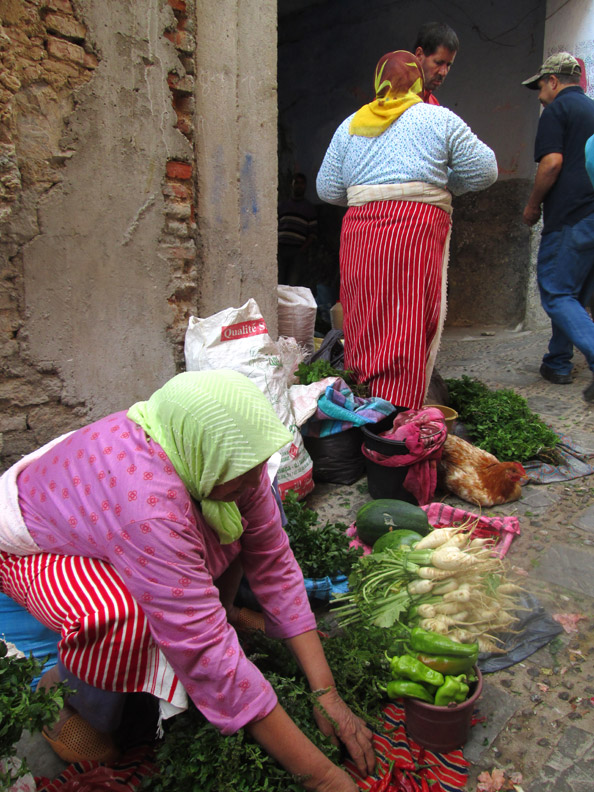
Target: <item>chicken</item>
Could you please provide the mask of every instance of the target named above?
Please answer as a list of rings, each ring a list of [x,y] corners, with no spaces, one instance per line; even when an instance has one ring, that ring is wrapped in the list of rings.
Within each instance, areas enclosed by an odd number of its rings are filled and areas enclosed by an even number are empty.
[[[521,496],[521,485],[528,478],[525,470],[519,462],[501,462],[493,455],[454,435],[449,434],[443,446],[441,460],[439,464],[440,481],[445,489],[470,503],[486,507],[518,500]]]

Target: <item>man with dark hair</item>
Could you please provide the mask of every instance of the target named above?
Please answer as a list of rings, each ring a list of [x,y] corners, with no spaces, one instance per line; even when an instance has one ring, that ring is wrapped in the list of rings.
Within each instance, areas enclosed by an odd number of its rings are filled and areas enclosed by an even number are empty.
[[[524,222],[531,227],[537,223],[543,210],[543,227],[537,262],[537,276],[542,305],[552,322],[552,335],[540,369],[541,376],[554,384],[570,384],[574,345],[585,355],[590,370],[594,373],[594,324],[585,307],[594,293],[594,189],[587,172],[585,162],[585,144],[594,133],[594,103],[580,87],[581,66],[570,53],[560,52],[547,58],[537,73],[522,83],[531,90],[538,90],[538,97],[544,108],[539,121],[535,145],[535,160],[538,164],[534,185],[523,214]],[[594,380],[584,391],[584,400],[594,403]]]
[[[413,52],[420,62],[423,69],[425,84],[424,102],[439,105],[433,93],[442,83],[449,72],[459,48],[459,41],[457,35],[447,24],[439,22],[428,22],[421,27],[418,33]]]

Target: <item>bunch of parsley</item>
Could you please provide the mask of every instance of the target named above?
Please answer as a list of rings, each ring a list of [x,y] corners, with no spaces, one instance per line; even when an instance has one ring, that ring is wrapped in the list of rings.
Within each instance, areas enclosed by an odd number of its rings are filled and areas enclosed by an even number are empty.
[[[538,415],[531,411],[525,399],[510,389],[490,390],[484,383],[463,375],[461,379],[446,379],[451,405],[458,412],[460,420],[464,424],[476,446],[495,455],[501,461],[514,461],[525,462],[536,458],[548,461],[555,458],[554,448],[560,440],[555,432],[540,419]]]
[[[342,523],[328,523],[318,527],[319,519],[317,513],[298,502],[296,495],[290,490],[282,504],[287,518],[285,529],[289,537],[291,547],[305,577],[317,579],[327,577],[334,577],[339,574],[348,574],[356,561],[362,553],[361,549],[348,547],[351,540],[346,534],[347,525]]]
[[[0,760],[11,757],[16,745],[25,730],[34,733],[53,723],[64,704],[64,697],[68,689],[64,682],[47,691],[42,689],[34,691],[31,686],[32,681],[41,671],[48,658],[40,660],[33,657],[9,656],[7,644],[0,640]],[[25,759],[19,769],[13,771],[9,768],[4,772],[0,769],[0,789],[10,789],[17,779],[29,771]]]
[[[165,735],[157,748],[156,758],[158,773],[143,781],[143,789],[153,792],[177,792],[181,789],[198,792],[215,789],[219,792],[251,792],[256,789],[271,792],[302,792],[302,786],[280,766],[242,729],[236,735],[223,736],[191,705],[187,711],[164,722]],[[325,652],[333,671],[338,690],[348,706],[374,728],[378,730],[380,706],[384,703],[382,693],[373,680],[385,678],[388,666],[384,654],[390,639],[390,630],[358,628],[322,638]],[[257,665],[272,685],[282,706],[307,737],[336,764],[340,758],[340,750],[317,729],[312,713],[315,701],[290,652],[283,643],[273,640],[258,632],[247,638],[244,648],[249,659]]]

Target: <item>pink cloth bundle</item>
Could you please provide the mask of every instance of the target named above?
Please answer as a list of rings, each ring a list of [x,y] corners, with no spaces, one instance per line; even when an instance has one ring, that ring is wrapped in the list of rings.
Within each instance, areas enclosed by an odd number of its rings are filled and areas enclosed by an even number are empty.
[[[409,469],[403,484],[404,488],[414,496],[420,505],[429,503],[435,492],[437,481],[437,463],[440,459],[443,445],[447,436],[447,431],[443,414],[436,407],[417,410],[409,410],[399,413],[394,420],[392,428],[378,436],[387,440],[403,442],[409,453],[389,456],[367,448],[363,445],[362,451],[365,456],[377,464],[389,467],[408,466]]]

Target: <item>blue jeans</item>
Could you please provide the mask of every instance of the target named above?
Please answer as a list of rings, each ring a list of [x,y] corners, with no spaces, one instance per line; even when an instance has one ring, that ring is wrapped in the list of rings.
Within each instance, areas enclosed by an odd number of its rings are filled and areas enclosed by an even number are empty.
[[[572,369],[571,362],[575,345],[584,355],[590,368],[594,373],[594,323],[584,306],[588,305],[594,291],[594,215],[590,215],[572,226],[564,226],[561,231],[553,232],[543,235],[538,253],[537,276],[542,306],[552,322],[552,336],[549,343],[548,352],[543,358],[544,363],[558,374],[569,374]]]

